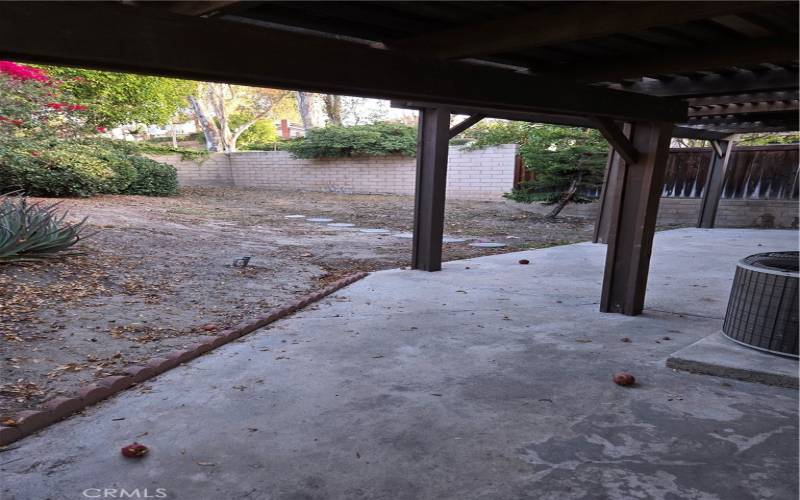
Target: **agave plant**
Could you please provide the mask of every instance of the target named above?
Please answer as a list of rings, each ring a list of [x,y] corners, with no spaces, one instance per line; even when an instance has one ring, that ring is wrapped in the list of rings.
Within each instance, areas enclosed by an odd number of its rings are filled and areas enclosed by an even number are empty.
[[[13,194],[0,196],[0,262],[23,261],[33,261],[62,256],[71,247],[81,239],[81,232],[87,217],[77,224],[65,223],[66,210],[59,216],[57,212],[58,203],[47,205],[39,203],[29,203],[26,197]]]

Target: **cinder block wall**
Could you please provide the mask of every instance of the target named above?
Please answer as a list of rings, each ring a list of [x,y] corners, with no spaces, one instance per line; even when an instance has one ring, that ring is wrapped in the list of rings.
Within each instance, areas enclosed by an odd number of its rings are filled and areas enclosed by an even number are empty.
[[[174,165],[178,172],[179,184],[186,186],[225,186],[258,187],[267,189],[321,191],[348,193],[412,195],[415,191],[415,159],[401,156],[324,159],[295,159],[286,151],[271,152],[239,152],[231,154],[212,154],[206,161],[199,163],[182,161],[178,155],[160,156],[155,159]],[[481,150],[471,151],[451,147],[448,161],[447,196],[456,199],[501,199],[502,195],[511,190],[514,182],[515,145],[504,145]]]
[[[415,183],[415,159],[399,156],[306,160],[292,158],[288,152],[272,152],[242,152],[230,154],[213,154],[203,162],[183,161],[179,155],[157,156],[153,158],[173,165],[177,168],[179,183],[183,186],[233,186],[283,190],[300,190],[348,193],[413,195]],[[501,200],[503,194],[511,190],[514,182],[514,160],[517,149],[515,145],[506,145],[474,151],[450,148],[448,163],[447,197],[453,199]],[[798,200],[722,199],[719,205],[716,227],[798,227]],[[658,219],[658,225],[694,226],[696,222],[701,200],[697,198],[661,198]],[[584,204],[570,204],[562,211],[563,215],[592,219],[596,218],[599,202]],[[533,213],[547,214],[551,207],[535,203],[530,205],[514,204]]]
[[[760,227],[765,228],[798,228],[798,211],[800,207],[798,200],[722,199],[718,208],[715,227],[726,228]],[[701,202],[701,198],[661,198],[657,220],[658,225],[696,226]],[[571,204],[564,208],[562,215],[595,220],[599,209],[599,201],[585,204]],[[525,206],[525,210],[544,215],[550,211],[552,207],[536,203]]]
[[[205,160],[201,162],[197,162],[189,160],[182,160],[180,154],[174,154],[170,155],[150,155],[154,160],[173,165],[177,170],[179,185],[184,186],[211,186],[215,187],[230,186],[234,186],[234,183],[230,163],[227,156],[223,154],[212,154]]]

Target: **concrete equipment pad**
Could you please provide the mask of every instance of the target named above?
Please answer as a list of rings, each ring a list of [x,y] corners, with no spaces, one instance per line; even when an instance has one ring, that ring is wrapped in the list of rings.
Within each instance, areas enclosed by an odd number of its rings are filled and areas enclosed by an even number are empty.
[[[667,360],[668,367],[687,371],[792,388],[798,388],[798,360],[765,353],[736,343],[725,337],[721,332],[717,332],[674,353]]]

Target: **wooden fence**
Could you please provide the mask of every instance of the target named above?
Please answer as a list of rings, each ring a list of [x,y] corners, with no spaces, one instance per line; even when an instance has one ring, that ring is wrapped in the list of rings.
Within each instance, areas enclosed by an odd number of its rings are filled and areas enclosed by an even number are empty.
[[[800,159],[798,152],[798,145],[773,145],[735,147],[722,193],[722,198],[737,199],[798,199],[798,166]],[[699,148],[672,148],[668,158],[662,197],[687,198],[698,198],[702,197],[711,157],[711,149]],[[518,156],[515,168],[515,186],[532,178],[534,173],[524,168],[522,160]],[[600,188],[583,193],[586,197],[599,197]]]

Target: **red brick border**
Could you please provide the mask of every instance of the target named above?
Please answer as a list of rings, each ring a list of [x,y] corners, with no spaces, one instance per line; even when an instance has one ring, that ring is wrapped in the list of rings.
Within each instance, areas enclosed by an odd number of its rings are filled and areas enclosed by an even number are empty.
[[[329,295],[348,285],[365,277],[369,273],[359,272],[340,279],[319,290],[303,296],[281,307],[272,310],[264,317],[222,331],[214,338],[168,354],[161,358],[152,358],[145,367],[140,365],[128,367],[123,375],[106,377],[80,389],[73,397],[57,397],[44,403],[42,408],[20,412],[13,419],[16,424],[12,426],[0,425],[0,446],[5,446],[101,401],[136,384],[147,380],[190,360],[263,327]]]

